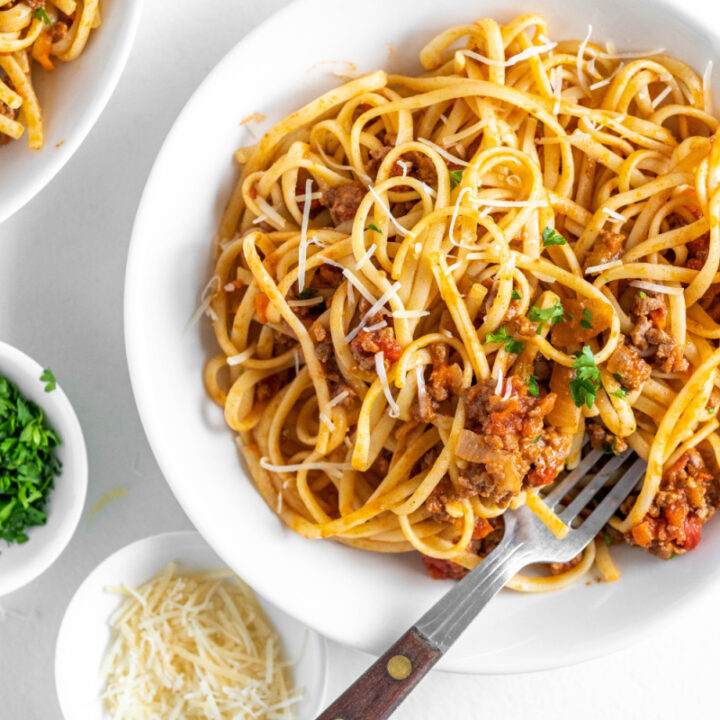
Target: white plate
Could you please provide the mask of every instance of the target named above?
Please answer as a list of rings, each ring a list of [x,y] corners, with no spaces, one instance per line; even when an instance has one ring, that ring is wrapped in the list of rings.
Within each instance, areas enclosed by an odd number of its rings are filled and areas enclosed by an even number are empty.
[[[0,342],[0,374],[16,384],[21,394],[42,408],[48,423],[57,433],[62,443],[55,452],[62,465],[62,472],[55,480],[55,486],[49,497],[46,525],[32,527],[26,530],[29,540],[22,544],[8,544],[0,539],[0,596],[18,589],[31,581],[50,567],[70,541],[80,519],[85,502],[88,479],[87,453],[81,427],[71,404],[59,384],[54,391],[45,392],[46,383],[39,380],[44,368],[34,360],[9,344]]]
[[[45,147],[40,151],[28,148],[27,128],[20,139],[0,148],[0,223],[6,219],[41,191],[72,156],[90,131],[110,98],[128,58],[139,23],[143,0],[99,0],[103,22],[100,28],[92,31],[86,48],[80,57],[70,63],[56,62],[56,70],[48,74],[35,63],[33,69],[33,79],[43,116]]]
[[[55,682],[60,705],[66,720],[102,720],[106,717],[99,696],[102,686],[99,670],[110,638],[110,631],[107,620],[119,604],[119,596],[104,591],[107,586],[121,584],[135,586],[147,580],[174,560],[188,570],[212,570],[226,566],[196,532],[184,531],[155,535],[127,545],[100,563],[81,584],[69,604],[59,630],[55,660]],[[298,707],[298,720],[312,720],[322,708],[325,698],[327,667],[325,640],[259,597],[263,608],[283,640],[286,658],[297,661],[293,673],[296,686],[305,688],[304,697]]]
[[[417,55],[423,44],[444,28],[488,15],[504,21],[531,8],[549,18],[551,38],[583,38],[591,22],[595,39],[614,40],[620,48],[645,49],[661,46],[703,71],[708,59],[716,59],[717,37],[676,8],[657,2],[575,0],[571,14],[561,0],[503,0],[439,2],[435,0],[307,0],[288,7],[239,43],[205,80],[178,118],[155,163],[137,216],[127,268],[125,318],[127,352],[135,396],[150,444],[172,489],[194,524],[223,558],[264,595],[318,631],[344,643],[378,653],[446,591],[448,584],[428,579],[417,555],[393,556],[367,553],[329,542],[308,541],[283,528],[248,481],[220,411],[205,398],[200,370],[214,345],[207,328],[183,331],[210,273],[208,249],[233,180],[232,151],[254,140],[237,122],[257,110],[274,122],[339,82],[329,72],[348,68],[341,61],[352,61],[361,72],[381,67],[418,72]],[[617,553],[624,576],[619,583],[583,585],[552,595],[528,596],[507,592],[498,597],[442,660],[440,668],[468,672],[520,672],[570,664],[612,651],[643,635],[684,598],[705,587],[720,566],[720,518],[707,526],[700,548],[668,564],[635,549]]]

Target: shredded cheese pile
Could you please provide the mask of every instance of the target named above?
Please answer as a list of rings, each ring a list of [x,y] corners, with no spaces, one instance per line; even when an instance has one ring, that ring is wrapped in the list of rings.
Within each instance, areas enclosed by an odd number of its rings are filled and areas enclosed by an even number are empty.
[[[160,573],[137,588],[113,587],[107,589],[126,598],[110,619],[113,636],[101,672],[104,682],[102,699],[109,716],[115,720],[284,720],[294,717],[293,708],[300,698],[301,691],[293,690],[288,665],[281,658],[281,641],[249,588],[229,570],[198,573],[178,573],[175,564],[170,564]]]

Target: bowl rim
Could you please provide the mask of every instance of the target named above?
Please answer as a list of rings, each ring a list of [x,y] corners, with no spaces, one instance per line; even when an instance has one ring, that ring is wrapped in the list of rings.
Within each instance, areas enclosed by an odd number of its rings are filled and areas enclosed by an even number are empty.
[[[31,561],[14,570],[0,574],[0,596],[14,592],[37,578],[53,565],[72,539],[81,518],[85,504],[88,485],[88,465],[87,450],[81,425],[69,399],[59,383],[47,397],[49,402],[41,403],[35,400],[61,438],[62,446],[72,452],[76,467],[71,476],[66,476],[63,469],[58,478],[70,483],[73,489],[70,511],[55,521],[51,507],[47,523],[39,528],[52,528],[55,534],[50,543],[32,546],[32,537],[22,547],[24,553],[37,547],[37,554],[31,553]],[[43,384],[40,378],[44,368],[27,354],[6,342],[0,341],[0,375],[4,376],[3,360],[10,360],[20,369],[19,374],[9,379],[16,384],[24,396],[33,399],[27,389],[31,383]],[[15,545],[3,548],[0,557],[0,567],[2,564],[2,555],[13,552]],[[59,492],[57,483],[50,497]]]
[[[127,262],[124,301],[124,325],[126,354],[133,392],[143,428],[154,455],[175,497],[192,522],[198,517],[190,494],[184,486],[174,478],[174,472],[168,472],[173,466],[164,450],[165,440],[161,440],[154,426],[154,412],[150,410],[150,402],[147,393],[149,378],[140,364],[140,334],[134,332],[130,320],[133,316],[133,282],[134,268],[141,254],[140,228],[145,222],[145,216],[150,214],[147,190],[155,181],[160,172],[160,166],[185,116],[189,114],[195,101],[213,81],[216,75],[221,76],[226,65],[230,65],[241,46],[266,32],[267,27],[280,23],[293,14],[299,6],[310,6],[319,0],[294,0],[266,19],[238,41],[208,73],[198,85],[177,116],[159,150],[146,182],[133,227]],[[678,614],[693,602],[699,592],[695,596],[685,595],[676,602],[668,603],[648,614],[632,628],[620,633],[615,629],[603,636],[595,638],[594,643],[580,651],[571,652],[562,660],[541,663],[528,663],[489,670],[469,667],[464,657],[439,665],[440,670],[459,674],[514,674],[547,670],[584,662],[619,651],[642,639],[648,629]],[[683,18],[693,27],[700,31],[700,20],[698,16],[688,12],[678,0],[653,0],[652,5],[676,18]],[[294,610],[291,602],[274,599],[283,610],[298,617],[321,633],[322,627]],[[715,573],[707,576],[699,589],[705,593],[720,584],[720,564]],[[231,558],[228,549],[215,544],[214,539],[207,540],[221,557]],[[706,26],[705,35],[720,44],[720,32]],[[378,649],[366,644],[352,644],[356,649],[376,655]],[[334,641],[345,643],[344,639],[332,636]],[[646,12],[653,8],[649,5],[643,7]],[[221,181],[218,177],[218,189]]]
[[[137,34],[144,5],[144,0],[116,0],[117,4],[123,6],[129,17],[126,31],[117,50],[110,56],[112,63],[103,67],[102,72],[104,82],[98,83],[95,91],[90,94],[82,111],[78,116],[74,131],[60,146],[45,154],[46,162],[21,189],[12,194],[11,199],[5,203],[0,202],[0,224],[8,219],[21,209],[45,188],[49,183],[63,168],[83,143],[100,117],[116,88],[129,58]],[[33,151],[28,148],[27,152],[42,152],[48,150]]]
[[[67,673],[68,645],[71,641],[66,637],[71,628],[72,612],[82,595],[97,584],[96,578],[109,566],[132,567],[125,556],[132,556],[142,551],[151,564],[167,564],[170,548],[179,548],[179,556],[175,559],[182,564],[182,551],[199,551],[215,557],[221,564],[227,565],[197,530],[178,530],[157,533],[134,540],[120,547],[100,560],[85,576],[75,589],[65,608],[57,631],[53,656],[53,679],[56,694],[63,716],[70,719],[66,711],[70,702],[67,698],[67,683],[64,679]],[[329,684],[329,656],[327,639],[320,633],[306,626],[287,612],[263,597],[253,589],[265,613],[279,612],[294,624],[302,625],[307,632],[303,648],[314,642],[320,665],[315,694],[308,699],[309,709],[313,716],[319,713],[326,704]],[[270,617],[272,624],[281,639],[285,642],[287,633],[283,634]],[[200,565],[214,565],[203,561]],[[124,582],[119,577],[116,582]]]

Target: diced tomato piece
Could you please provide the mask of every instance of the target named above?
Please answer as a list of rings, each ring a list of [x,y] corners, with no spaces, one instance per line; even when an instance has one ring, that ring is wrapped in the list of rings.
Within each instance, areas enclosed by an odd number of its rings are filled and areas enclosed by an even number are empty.
[[[702,522],[696,515],[688,515],[685,519],[683,528],[685,537],[685,539],[682,545],[686,550],[693,550],[698,544],[700,542],[702,529]]]
[[[436,579],[453,579],[458,580],[464,577],[468,571],[460,565],[449,560],[433,558],[423,555],[422,560],[431,578]]]
[[[484,538],[492,532],[493,527],[486,518],[478,517],[476,520],[475,525],[471,539],[474,540],[479,540]]]

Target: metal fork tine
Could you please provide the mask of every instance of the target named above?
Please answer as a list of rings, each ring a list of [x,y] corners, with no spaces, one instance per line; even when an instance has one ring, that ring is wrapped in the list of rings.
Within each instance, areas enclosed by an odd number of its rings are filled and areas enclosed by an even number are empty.
[[[578,514],[590,501],[627,459],[630,451],[626,451],[625,453],[612,457],[595,475],[565,510],[557,515],[564,523],[568,524],[572,522]]]
[[[632,489],[643,476],[646,469],[646,462],[639,457],[627,470],[622,477],[580,527],[573,532],[585,538],[591,538],[595,536],[619,507]]]
[[[544,502],[551,508],[582,478],[586,475],[597,461],[602,455],[601,450],[593,450],[581,460],[577,467],[572,470],[565,478],[546,495],[543,498]]]

